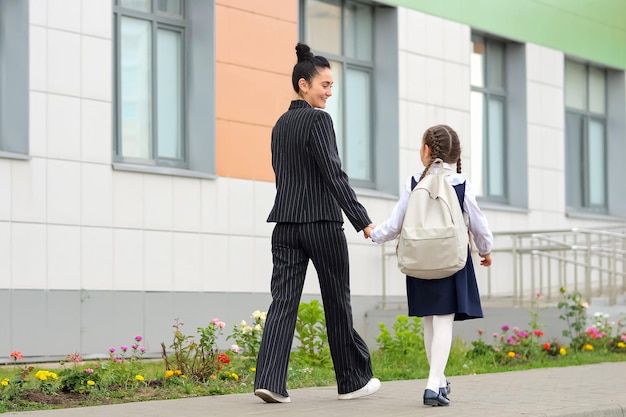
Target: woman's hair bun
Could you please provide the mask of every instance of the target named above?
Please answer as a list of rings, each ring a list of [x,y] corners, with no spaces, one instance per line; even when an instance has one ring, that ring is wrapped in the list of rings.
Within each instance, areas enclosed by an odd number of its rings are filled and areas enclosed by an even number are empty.
[[[305,44],[299,42],[296,46],[297,62],[301,62],[305,60],[310,59],[314,57],[314,55],[311,51],[309,46]]]

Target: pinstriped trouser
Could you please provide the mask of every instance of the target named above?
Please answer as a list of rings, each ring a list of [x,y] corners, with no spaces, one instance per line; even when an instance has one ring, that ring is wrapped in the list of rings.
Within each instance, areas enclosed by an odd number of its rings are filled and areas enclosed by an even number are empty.
[[[267,389],[287,397],[286,382],[289,356],[293,340],[298,310],[309,258],[317,271],[325,314],[329,344],[337,381],[339,394],[355,391],[366,385],[373,375],[369,351],[365,342],[354,329],[350,298],[348,248],[342,224],[337,222],[297,223],[279,223],[275,226],[272,237],[273,270],[271,284],[272,303],[268,311],[256,367],[255,389]]]

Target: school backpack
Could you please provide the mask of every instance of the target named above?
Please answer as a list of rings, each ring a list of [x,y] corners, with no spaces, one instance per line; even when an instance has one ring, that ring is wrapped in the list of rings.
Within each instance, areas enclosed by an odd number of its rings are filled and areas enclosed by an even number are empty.
[[[426,279],[436,279],[449,277],[464,267],[467,260],[469,238],[466,219],[459,203],[458,197],[453,187],[446,179],[441,159],[437,158],[433,163],[424,178],[414,186],[410,195],[396,249],[398,267],[405,274],[412,277]],[[440,164],[439,169],[435,173],[434,166]]]

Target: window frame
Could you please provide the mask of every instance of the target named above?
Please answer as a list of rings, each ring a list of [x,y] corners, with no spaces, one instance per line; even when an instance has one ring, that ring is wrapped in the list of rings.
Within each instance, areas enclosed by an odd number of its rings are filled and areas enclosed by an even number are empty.
[[[341,22],[342,32],[341,47],[343,51],[348,45],[343,36],[345,25],[345,7],[350,4],[363,5],[372,8],[371,47],[371,60],[367,61],[324,51],[318,48],[307,39],[307,0],[299,0],[299,38],[310,46],[314,53],[324,56],[330,61],[340,62],[342,74],[338,77],[343,82],[335,82],[335,89],[341,92],[333,100],[340,98],[343,102],[338,112],[342,120],[334,120],[338,143],[338,148],[344,150],[344,154],[340,153],[340,157],[345,166],[347,159],[345,154],[348,150],[339,140],[346,140],[345,132],[350,128],[346,124],[347,95],[344,89],[347,83],[343,78],[348,67],[358,70],[367,70],[370,75],[370,115],[362,117],[369,125],[370,136],[368,145],[370,178],[366,180],[359,179],[350,174],[349,167],[344,167],[352,185],[359,188],[361,193],[381,192],[387,195],[398,195],[399,143],[388,139],[400,137],[397,116],[399,112],[399,97],[398,86],[399,82],[398,65],[399,49],[397,32],[398,24],[398,11],[396,7],[379,4],[368,0],[357,1],[353,0],[334,0],[330,4],[339,4],[341,8]]]
[[[0,1],[0,158],[19,159],[30,159],[29,152],[29,105],[30,87],[29,78],[30,22],[29,9],[30,1]]]
[[[609,214],[609,174],[608,170],[609,150],[608,130],[609,120],[609,76],[607,69],[587,62],[581,62],[565,57],[564,73],[568,63],[583,65],[585,72],[585,109],[579,109],[568,106],[564,99],[565,121],[566,160],[566,177],[567,181],[566,194],[566,203],[568,210],[604,215]],[[602,181],[604,201],[600,205],[591,203],[591,181],[589,156],[587,150],[589,146],[590,136],[590,121],[601,122],[603,129],[603,135],[602,139],[604,151],[602,164]],[[602,71],[604,78],[604,114],[590,111],[590,102],[591,98],[590,89],[590,71],[594,68]],[[573,117],[579,125],[577,135],[573,138],[570,128]],[[564,95],[567,95],[568,85],[564,82]]]
[[[113,23],[114,35],[113,42],[114,90],[112,142],[113,168],[118,170],[211,179],[216,178],[216,156],[215,63],[215,5],[213,1],[199,0],[185,0],[181,2],[186,22],[183,44],[183,72],[185,79],[183,86],[183,100],[182,127],[185,159],[183,163],[166,158],[157,158],[149,159],[125,157],[119,153],[120,105],[119,40],[117,18],[120,8],[117,4],[119,0],[115,0],[113,14]],[[166,28],[180,26],[172,23],[167,14],[160,14],[159,19],[163,21],[162,26]],[[156,97],[153,97],[151,113],[157,112]],[[151,139],[152,156],[154,156],[156,136]],[[154,73],[152,83],[157,82]],[[150,36],[156,36],[155,29]],[[154,116],[151,125],[156,123]],[[133,13],[124,11],[124,15]],[[173,23],[180,21],[174,18]]]
[[[504,110],[502,123],[503,135],[502,161],[503,183],[504,196],[483,195],[477,195],[477,199],[484,207],[495,209],[502,208],[527,210],[528,206],[528,159],[527,155],[528,141],[527,133],[528,127],[527,104],[526,47],[524,43],[520,43],[478,31],[473,31],[470,37],[470,49],[476,38],[503,43],[503,74],[504,94],[493,89],[490,96],[497,97],[502,97],[504,101]],[[487,157],[488,148],[483,145],[483,175],[483,180],[490,175],[490,164],[484,162]],[[484,89],[475,87],[470,81],[470,93],[475,92],[482,93]],[[487,127],[487,121],[484,117],[486,111],[483,111],[483,133]],[[483,108],[489,102],[483,98]]]

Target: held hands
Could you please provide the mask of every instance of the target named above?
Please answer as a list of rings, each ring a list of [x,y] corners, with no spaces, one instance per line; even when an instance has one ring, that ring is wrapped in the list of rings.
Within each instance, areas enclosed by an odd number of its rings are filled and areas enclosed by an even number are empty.
[[[370,224],[363,229],[363,234],[365,239],[369,239],[372,231],[375,227],[375,225],[374,224]]]
[[[485,267],[489,267],[492,263],[492,258],[490,253],[486,253],[488,254],[479,254],[480,258],[481,256],[481,260],[480,264]]]

